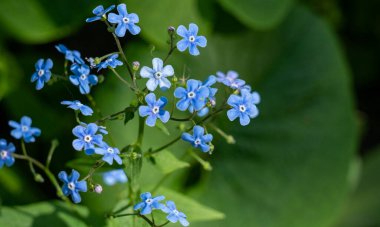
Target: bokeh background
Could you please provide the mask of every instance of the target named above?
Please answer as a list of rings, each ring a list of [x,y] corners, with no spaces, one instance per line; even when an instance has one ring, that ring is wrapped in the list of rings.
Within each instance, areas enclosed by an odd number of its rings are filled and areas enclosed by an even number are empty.
[[[175,172],[163,185],[174,191],[166,192],[174,197],[180,193],[204,205],[188,215],[193,226],[310,227],[371,227],[380,226],[380,119],[379,78],[380,2],[367,0],[131,0],[125,2],[129,11],[139,14],[142,31],[139,36],[128,36],[120,40],[130,60],[137,60],[143,65],[149,65],[153,57],[164,57],[168,49],[167,27],[196,22],[200,28],[200,33],[208,38],[208,45],[198,58],[176,52],[168,62],[173,65],[178,76],[183,74],[201,79],[218,71],[235,70],[261,94],[260,115],[247,128],[228,121],[224,115],[217,124],[236,139],[236,145],[229,145],[220,137],[215,139],[214,155],[202,157],[214,168],[210,171],[190,157],[183,155],[187,147],[183,142],[170,149],[177,157],[182,157],[193,166]],[[116,1],[80,0],[0,0],[0,137],[12,141],[9,132],[8,120],[19,120],[24,114],[33,117],[33,125],[42,129],[42,134],[37,143],[28,145],[28,153],[40,160],[45,159],[52,139],[56,138],[61,142],[54,156],[52,167],[54,173],[71,168],[70,163],[82,156],[71,148],[72,135],[71,130],[75,125],[73,113],[60,105],[60,100],[75,98],[88,102],[71,84],[56,83],[37,92],[29,81],[34,69],[34,62],[40,58],[53,58],[55,73],[63,73],[63,57],[53,46],[62,43],[88,57],[101,56],[116,50],[114,41],[102,22],[86,24],[85,19],[91,16],[92,9],[99,4],[106,6],[120,3]],[[70,212],[53,202],[56,198],[54,190],[48,183],[43,184],[35,183],[25,163],[18,160],[13,167],[0,169],[0,192],[2,211],[0,222],[4,226],[79,226],[81,221],[70,220]],[[82,203],[87,225],[129,226],[128,221],[106,222],[103,216],[125,197],[125,184],[106,188],[101,196],[90,193],[85,194]],[[107,115],[128,106],[133,95],[109,73],[104,72],[104,82],[92,90],[99,107]],[[122,147],[134,141],[138,124],[135,119],[124,126],[122,121],[111,122],[108,126],[118,146]],[[156,147],[175,136],[177,128],[172,126],[168,136],[157,129],[148,129],[144,147]],[[161,177],[150,163],[146,162],[140,177],[143,189],[153,184]],[[77,166],[82,173],[86,173],[88,166]]]

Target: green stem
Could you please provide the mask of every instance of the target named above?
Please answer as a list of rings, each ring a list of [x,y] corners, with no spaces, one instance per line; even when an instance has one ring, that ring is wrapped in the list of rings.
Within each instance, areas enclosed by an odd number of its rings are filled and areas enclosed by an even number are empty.
[[[116,218],[128,216],[139,215],[138,213],[127,213],[123,214],[113,214],[107,216],[109,217]]]
[[[170,221],[166,221],[164,224],[156,226],[158,227],[162,227],[170,223]]]
[[[52,158],[53,155],[55,150],[58,146],[59,145],[59,141],[56,139],[55,139],[51,141],[51,146],[47,157],[46,164],[45,163],[46,168],[49,168]]]
[[[96,171],[96,170],[101,167],[106,163],[102,160],[97,160],[96,162],[89,171],[89,173],[81,180],[83,181],[87,181],[85,180],[89,179],[91,180],[93,175]]]
[[[191,121],[194,116],[195,116],[196,112],[194,111],[189,117],[185,118],[178,118],[170,117],[170,120],[175,121],[183,122],[186,121]]]
[[[120,114],[124,114],[126,110],[124,109],[122,110],[117,112],[106,116],[94,122],[97,123],[101,123],[114,118],[120,115]]]
[[[38,175],[35,170],[33,165],[32,161],[29,161],[28,164],[29,164],[29,168],[31,172],[32,173],[35,180],[37,181],[38,178],[37,177]],[[22,151],[24,156],[28,156],[27,153],[24,141],[22,139],[21,141],[21,145]],[[40,181],[43,182],[43,179]]]
[[[132,87],[130,83],[122,78],[118,72],[117,74],[117,72],[114,68],[110,67],[108,68],[111,69],[111,70],[118,78],[120,80],[125,84],[131,89],[134,91],[137,90],[133,87]]]
[[[145,126],[144,118],[140,117],[139,118],[139,127],[138,132],[137,145],[141,147],[143,139],[144,134],[144,130]]]

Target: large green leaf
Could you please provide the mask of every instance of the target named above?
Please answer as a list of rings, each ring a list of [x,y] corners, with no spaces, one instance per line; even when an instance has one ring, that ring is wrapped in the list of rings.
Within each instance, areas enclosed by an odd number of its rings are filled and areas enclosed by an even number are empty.
[[[240,21],[253,28],[260,29],[268,29],[273,27],[277,25],[285,18],[292,7],[295,0],[219,0],[223,7],[230,12],[236,16]]]
[[[201,18],[197,8],[197,1],[193,0],[183,0],[179,1],[167,0],[129,0],[131,1],[126,1],[129,11],[138,14],[140,19],[140,25],[142,29],[141,34],[156,45],[164,46],[169,37],[168,34],[167,29],[170,25],[176,27],[182,24],[186,26],[192,22],[198,24],[200,34],[207,34],[209,29],[206,22]]]
[[[8,53],[0,46],[0,100],[8,93],[14,88],[16,87],[17,82],[20,78],[20,69],[13,56],[12,56]]]
[[[276,30],[264,33],[255,33],[237,37],[210,39],[207,51],[202,52],[200,60],[204,62],[204,67],[198,66],[191,72],[197,75],[203,75],[207,72],[212,73],[219,69],[223,70],[234,69],[241,73],[242,78],[250,82],[261,94],[263,102],[259,105],[260,116],[247,127],[238,126],[238,122],[226,122],[225,128],[236,137],[236,145],[216,144],[212,164],[214,169],[194,191],[201,200],[225,213],[227,217],[225,221],[193,226],[230,226],[321,227],[331,225],[335,220],[347,195],[348,187],[347,175],[350,161],[357,144],[357,131],[348,71],[335,38],[329,30],[327,25],[303,9],[295,9],[284,23]]]
[[[0,226],[13,226],[17,227],[32,226],[51,226],[53,225],[57,227],[76,226],[87,226],[84,221],[83,217],[87,217],[88,213],[87,209],[83,207],[78,206],[74,206],[75,212],[72,211],[70,207],[62,202],[43,202],[24,206],[6,207],[2,207],[2,211],[0,215]]]
[[[379,195],[380,187],[380,182],[379,178],[380,170],[380,147],[377,147],[370,155],[364,158],[362,165],[362,172],[360,181],[358,186],[352,195],[351,198],[346,205],[342,217],[337,226],[346,227],[371,227],[380,226],[380,218],[379,214],[380,210],[380,199]]]

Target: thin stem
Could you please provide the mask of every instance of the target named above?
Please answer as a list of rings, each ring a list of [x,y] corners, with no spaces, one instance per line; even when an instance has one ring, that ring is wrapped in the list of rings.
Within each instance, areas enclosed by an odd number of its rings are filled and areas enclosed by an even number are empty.
[[[91,105],[95,110],[99,116],[99,117],[103,117],[103,116],[99,108],[98,109],[95,101],[95,100],[90,94],[86,94],[86,96],[89,101]]]
[[[158,227],[162,227],[170,223],[170,221],[166,221],[164,224],[156,226]]]
[[[145,125],[144,118],[140,117],[139,118],[139,127],[138,132],[137,145],[141,147],[143,139]]]
[[[191,119],[195,116],[196,112],[194,111],[189,117],[185,118],[178,118],[170,117],[170,120],[174,121],[185,122],[183,121],[188,121],[193,120]]]
[[[133,87],[132,87],[130,83],[122,78],[119,74],[114,68],[110,67],[108,68],[111,69],[111,70],[118,78],[120,80],[130,88],[134,91],[137,90]]]
[[[113,213],[113,214],[117,214],[127,209],[128,209],[131,205],[130,201],[128,204],[120,208]]]
[[[84,181],[88,179],[91,179],[96,170],[104,165],[106,163],[102,160],[97,160],[95,164],[93,166],[89,171],[89,173],[81,180]]]
[[[150,220],[145,216],[140,214],[137,215],[142,218],[153,227],[157,226]]]
[[[122,110],[117,112],[106,116],[94,122],[97,123],[101,123],[114,118],[121,114],[124,114],[125,113],[125,109]]]
[[[58,146],[59,145],[59,141],[56,139],[55,139],[51,141],[51,146],[47,157],[46,164],[45,163],[46,168],[49,168],[54,152]]]
[[[37,174],[35,170],[32,162],[30,160],[29,163],[29,168],[34,177],[35,180],[37,180]],[[28,156],[27,153],[24,141],[22,139],[21,141],[21,145],[22,151],[24,156]],[[42,181],[43,183],[43,178]]]
[[[176,46],[174,44],[174,31],[171,35],[170,33],[170,49],[168,53],[163,62],[164,63],[166,62],[176,48]]]
[[[155,226],[155,221],[154,216],[152,211],[151,215],[152,221]]]
[[[107,216],[109,217],[116,218],[128,216],[139,215],[138,213],[127,213],[123,214],[113,214]]]

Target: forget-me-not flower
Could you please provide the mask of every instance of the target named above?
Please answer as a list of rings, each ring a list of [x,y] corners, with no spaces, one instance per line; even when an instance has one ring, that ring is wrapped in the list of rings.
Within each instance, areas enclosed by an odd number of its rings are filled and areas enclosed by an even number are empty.
[[[117,26],[115,30],[115,34],[119,37],[124,37],[127,30],[133,35],[137,35],[141,30],[139,26],[138,26],[134,24],[139,22],[139,18],[137,14],[133,13],[128,14],[126,5],[123,3],[124,4],[120,4],[117,6],[117,10],[119,14],[112,13],[108,14],[108,20],[110,23],[117,24]]]
[[[144,117],[148,116],[146,120],[146,124],[151,127],[155,126],[157,118],[161,120],[164,124],[165,123],[169,120],[170,116],[169,112],[163,109],[167,103],[167,99],[164,97],[160,97],[157,101],[154,93],[150,93],[145,96],[145,100],[148,105],[146,106],[140,106],[139,109],[139,116]]]
[[[142,201],[134,206],[134,210],[140,210],[141,208],[140,214],[142,215],[146,215],[151,213],[153,209],[161,209],[165,206],[162,204],[158,202],[165,199],[165,197],[163,196],[152,197],[151,193],[147,192],[141,194],[140,197]]]
[[[4,165],[4,164],[8,167],[12,166],[14,164],[15,160],[15,159],[12,155],[13,152],[15,152],[15,147],[13,143],[11,143],[7,144],[7,141],[4,139],[0,139],[0,167],[1,169]]]
[[[73,169],[70,176],[68,176],[66,172],[62,171],[58,174],[58,178],[64,183],[62,187],[62,191],[65,196],[67,196],[71,195],[71,197],[74,203],[80,203],[81,201],[81,197],[79,193],[80,192],[87,192],[87,185],[86,181],[78,181],[80,175],[77,171]]]
[[[172,66],[170,65],[163,66],[163,61],[159,58],[155,58],[152,60],[153,68],[150,68],[146,66],[142,67],[140,74],[142,78],[149,78],[149,79],[146,84],[147,88],[151,91],[154,91],[157,87],[158,86],[163,90],[170,89],[171,85],[170,81],[166,78],[174,75],[174,70]]]
[[[197,125],[193,127],[193,135],[190,134],[185,132],[185,133],[182,134],[181,139],[185,141],[190,142],[192,146],[196,148],[200,148],[203,152],[208,152],[210,149],[210,145],[208,144],[212,141],[213,137],[211,134],[205,134],[205,131],[203,127]]]
[[[91,116],[93,114],[93,110],[89,107],[88,106],[83,104],[79,101],[77,100],[73,100],[75,101],[62,101],[61,104],[63,105],[67,105],[67,107],[72,109],[74,110],[78,110],[85,116]]]
[[[222,83],[227,86],[233,89],[240,89],[247,85],[244,84],[247,83],[243,80],[238,78],[239,76],[239,74],[235,71],[230,70],[225,74],[221,72],[217,72],[216,74],[218,78],[217,79],[218,82]]]
[[[186,218],[188,217],[182,212],[179,212],[176,208],[176,206],[174,202],[172,201],[167,201],[165,206],[162,209],[162,211],[168,214],[167,218],[170,222],[175,223],[179,221],[183,226],[189,226],[189,223]]]
[[[111,165],[113,164],[113,160],[114,160],[120,165],[122,164],[122,160],[119,155],[120,153],[119,149],[118,148],[110,147],[107,143],[103,142],[103,143],[99,148],[95,148],[95,153],[103,156],[102,160],[106,162]]]
[[[101,5],[97,6],[92,12],[95,16],[90,18],[87,18],[86,21],[87,23],[92,22],[99,20],[103,19],[102,18],[106,19],[106,14],[115,8],[115,5],[112,5],[110,6],[106,9]]]
[[[128,181],[128,179],[123,169],[116,169],[118,170],[113,170],[106,172],[103,173],[103,180],[105,184],[111,186],[116,184],[117,183],[124,183]]]
[[[260,98],[257,92],[253,94],[251,94],[248,90],[244,89],[240,91],[240,95],[236,95],[232,94],[228,99],[227,103],[232,107],[231,109],[227,111],[227,115],[230,121],[232,121],[239,117],[240,123],[241,125],[245,126],[249,124],[251,118],[253,118],[257,116],[259,112],[257,107],[255,106],[260,102]]]
[[[61,53],[65,55],[65,59],[71,61],[72,63],[76,63],[80,65],[83,64],[85,64],[84,60],[81,57],[81,55],[79,51],[75,50],[69,50],[66,46],[62,44],[59,44],[55,46],[57,50]]]
[[[216,79],[215,76],[212,75],[208,77],[206,81],[204,81],[202,85],[203,87],[207,87],[209,90],[209,96],[207,97],[207,101],[213,108],[216,104],[216,100],[215,96],[218,89],[216,88],[210,87],[216,83]],[[209,113],[209,108],[210,107],[206,106],[200,110],[197,114],[198,116],[202,117]],[[191,109],[190,111],[192,112]]]
[[[9,121],[9,126],[10,126],[14,128],[11,132],[11,134],[14,138],[19,139],[23,138],[23,140],[27,143],[35,142],[35,136],[40,136],[41,132],[41,130],[37,128],[33,127],[31,127],[32,122],[31,118],[27,116],[23,116],[21,119],[20,123],[13,121]]]
[[[103,144],[103,136],[95,133],[99,132],[98,131],[99,127],[94,123],[90,123],[85,127],[81,125],[76,126],[72,131],[73,134],[78,138],[73,141],[72,144],[74,149],[78,151],[80,151],[84,149],[86,154],[90,155],[94,153],[95,145],[100,146]]]
[[[106,60],[100,63],[96,66],[98,68],[98,72],[102,69],[107,69],[108,67],[115,68],[118,66],[124,65],[123,64],[120,60],[116,59],[118,58],[118,54],[114,54],[110,56],[109,56]]]
[[[202,47],[206,47],[207,43],[207,39],[203,36],[197,36],[198,31],[198,27],[195,23],[190,23],[189,27],[189,31],[182,25],[179,26],[177,30],[177,34],[183,38],[183,39],[178,42],[177,41],[177,46],[178,50],[182,52],[189,48],[189,53],[194,56],[199,55],[199,51],[197,47],[198,46]]]
[[[97,84],[98,80],[97,76],[90,74],[90,70],[89,66],[85,65],[80,65],[80,66],[72,68],[72,72],[75,74],[69,77],[71,83],[77,86],[79,86],[80,92],[82,94],[89,94],[90,92],[90,87]]]
[[[174,95],[176,98],[180,98],[181,99],[177,102],[176,106],[179,110],[184,111],[188,109],[190,106],[190,111],[198,111],[202,109],[205,105],[207,100],[207,98],[209,95],[209,90],[207,87],[203,86],[201,81],[191,79],[187,81],[187,88],[179,87],[174,91]]]
[[[53,63],[51,59],[47,59],[46,62],[44,59],[40,59],[36,62],[35,66],[36,72],[34,72],[31,78],[31,82],[33,82],[37,81],[36,85],[36,89],[39,90],[43,88],[45,83],[49,81],[51,77],[51,73],[50,69],[53,67]]]

